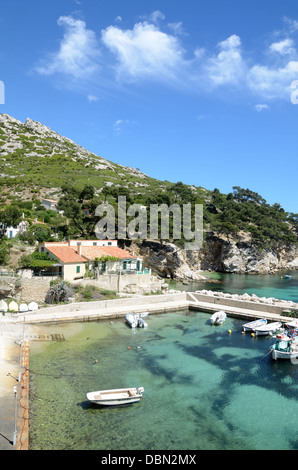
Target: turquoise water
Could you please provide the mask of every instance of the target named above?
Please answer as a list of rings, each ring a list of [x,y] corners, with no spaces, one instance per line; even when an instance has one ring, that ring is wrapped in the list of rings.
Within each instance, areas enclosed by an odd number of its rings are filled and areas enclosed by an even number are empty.
[[[201,312],[176,312],[159,315],[148,315],[148,329],[131,330],[123,320],[106,321],[68,325],[49,325],[43,328],[45,333],[60,332],[67,338],[64,342],[32,342],[30,348],[30,448],[38,450],[95,450],[175,450],[298,449],[298,428],[297,424],[298,408],[297,394],[298,388],[298,367],[290,362],[275,362],[267,353],[273,340],[266,338],[253,338],[248,334],[241,334],[242,321],[230,318],[221,326],[211,326],[208,322],[209,315]],[[99,407],[88,402],[85,395],[89,391],[128,386],[144,386],[144,400],[132,405],[108,408]]]
[[[217,273],[214,277],[218,282],[213,283],[209,282],[192,283],[188,285],[184,285],[180,282],[171,282],[170,287],[182,290],[192,291],[205,289],[238,294],[242,294],[246,293],[250,294],[255,294],[260,297],[273,297],[278,299],[289,300],[294,302],[298,302],[298,272],[293,271],[289,272],[281,272],[268,275],[253,275],[223,274]],[[293,279],[280,279],[283,274],[290,274]]]

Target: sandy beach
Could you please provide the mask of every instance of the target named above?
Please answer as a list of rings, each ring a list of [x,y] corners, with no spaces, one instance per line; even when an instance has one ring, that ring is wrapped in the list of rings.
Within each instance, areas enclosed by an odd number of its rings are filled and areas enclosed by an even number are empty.
[[[23,325],[15,323],[8,318],[4,317],[0,317],[0,400],[0,450],[15,450],[16,447],[13,442],[15,427],[15,402],[14,387],[17,387],[17,397],[19,400],[20,392],[19,374],[20,372],[20,342],[23,336]]]

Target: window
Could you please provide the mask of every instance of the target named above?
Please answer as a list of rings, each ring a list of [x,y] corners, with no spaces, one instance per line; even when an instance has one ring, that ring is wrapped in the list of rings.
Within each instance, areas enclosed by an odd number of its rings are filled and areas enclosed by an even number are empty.
[[[80,266],[77,266],[76,269],[76,273],[80,273]]]

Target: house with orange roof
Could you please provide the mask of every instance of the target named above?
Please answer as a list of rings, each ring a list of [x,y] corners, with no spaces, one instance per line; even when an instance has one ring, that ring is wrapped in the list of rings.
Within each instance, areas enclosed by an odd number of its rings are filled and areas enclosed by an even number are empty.
[[[93,271],[96,275],[107,274],[127,274],[143,272],[143,266],[142,259],[117,246],[117,240],[70,240],[66,242],[44,242],[39,245],[39,251],[47,253],[51,259],[58,260],[54,267],[58,276],[65,280],[70,281],[83,278],[87,271]]]
[[[57,211],[57,208],[58,200],[48,199],[42,198],[41,204],[48,210],[52,210]]]

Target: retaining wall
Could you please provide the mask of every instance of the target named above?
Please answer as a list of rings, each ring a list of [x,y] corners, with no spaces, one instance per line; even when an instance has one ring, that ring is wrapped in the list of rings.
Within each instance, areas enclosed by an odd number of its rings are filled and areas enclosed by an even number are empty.
[[[40,302],[44,303],[46,295],[50,287],[51,278],[47,277],[34,277],[30,279],[26,278],[21,278],[21,290],[20,297],[23,302],[28,303],[34,301],[38,303]]]
[[[177,294],[159,295],[141,296],[137,296],[129,298],[116,299],[110,300],[83,302],[68,304],[39,309],[38,314],[51,314],[53,315],[61,313],[81,312],[85,312],[98,310],[98,312],[103,312],[108,309],[113,309],[117,310],[117,307],[135,307],[150,304],[152,305],[160,303],[167,303],[186,302],[186,293],[184,292]],[[30,312],[26,312],[26,317],[30,315]],[[32,312],[32,315],[36,314],[38,312]]]

